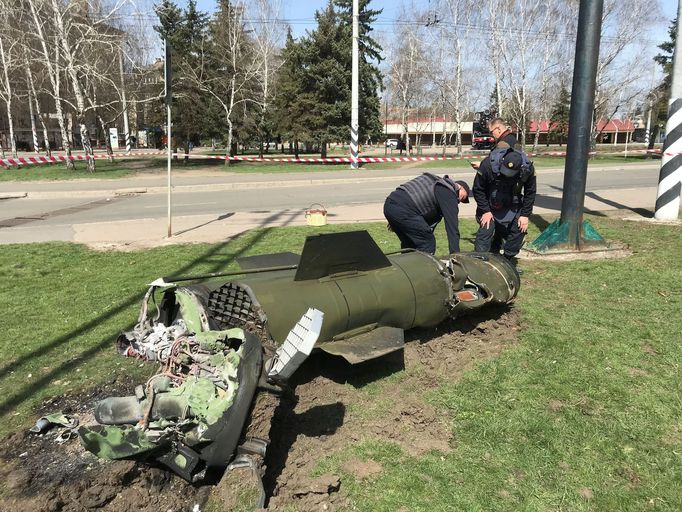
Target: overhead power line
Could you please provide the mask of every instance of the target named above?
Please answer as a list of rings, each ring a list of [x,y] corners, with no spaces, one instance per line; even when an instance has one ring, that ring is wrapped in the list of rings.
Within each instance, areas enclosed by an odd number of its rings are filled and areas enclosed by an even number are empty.
[[[456,23],[444,20],[436,15],[426,20],[426,27],[437,24],[454,29],[468,30],[467,36],[472,39],[489,39],[490,35],[509,36],[528,36],[539,39],[558,39],[574,41],[578,31],[559,32],[513,27],[491,27],[485,24],[469,23]],[[245,22],[253,24],[312,25],[317,22],[315,18],[279,18],[244,18]],[[378,19],[372,23],[372,27],[391,27],[397,25],[404,26],[421,27],[425,25],[424,20],[413,19],[401,20],[403,19],[387,20]],[[147,20],[158,22],[158,17],[147,13],[121,15],[115,19],[124,19]],[[659,44],[665,41],[665,38],[655,39],[636,37],[628,37],[628,41],[651,44]],[[611,36],[602,36],[602,42],[617,43],[625,37]]]

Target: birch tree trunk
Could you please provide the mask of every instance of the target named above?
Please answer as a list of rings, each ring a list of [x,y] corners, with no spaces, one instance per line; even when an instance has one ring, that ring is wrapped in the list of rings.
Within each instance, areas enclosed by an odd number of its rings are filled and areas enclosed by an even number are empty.
[[[101,115],[97,112],[96,116],[102,130],[105,142],[105,147],[109,162],[112,163],[114,162],[114,158],[113,149],[111,144],[111,140],[108,131],[108,127]]]
[[[234,107],[235,93],[235,79],[234,74],[231,79],[231,84],[228,103],[228,108],[226,108],[226,121],[228,125],[226,156],[234,156],[232,145],[233,132],[233,128],[232,113]],[[225,165],[230,165],[231,161],[228,157],[225,161]]]
[[[462,83],[461,75],[461,44],[459,38],[456,39],[456,62],[455,85],[455,103],[456,141],[457,153],[461,158],[462,152],[461,116],[461,81]]]
[[[59,54],[57,50],[55,53],[55,61],[53,64],[43,27],[43,22],[40,18],[37,7],[34,0],[26,0],[31,11],[32,19],[34,24],[31,28],[34,36],[38,39],[43,64],[52,85],[52,93],[55,104],[55,109],[62,139],[62,145],[67,156],[71,156],[72,152],[71,140],[67,131],[66,122],[61,103],[60,89],[59,62]],[[67,169],[75,169],[73,161],[66,159],[66,165]],[[46,150],[50,155],[50,150],[49,141],[46,141]],[[45,128],[45,134],[47,139],[47,133]]]
[[[9,76],[10,74],[11,57],[6,49],[2,36],[0,36],[0,59],[3,69],[3,77],[2,75],[3,89],[2,96],[6,106],[7,118],[10,142],[11,153],[14,158],[17,158],[16,140],[14,132],[14,124],[12,108],[13,91]]]
[[[86,122],[86,112],[85,95],[82,88],[76,71],[73,52],[68,40],[61,8],[56,0],[51,0],[55,25],[57,33],[66,65],[66,72],[71,81],[72,91],[75,97],[77,112],[77,121],[79,125],[82,146],[87,160],[87,168],[89,172],[93,173],[96,168],[93,149],[90,140],[90,134]]]

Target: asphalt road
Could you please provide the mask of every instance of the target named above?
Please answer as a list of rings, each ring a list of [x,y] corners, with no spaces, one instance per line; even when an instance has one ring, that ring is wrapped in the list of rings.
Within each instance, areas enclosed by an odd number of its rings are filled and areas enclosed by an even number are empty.
[[[413,169],[406,172],[356,175],[345,172],[319,174],[313,177],[297,175],[241,175],[228,181],[217,177],[186,176],[182,179],[176,177],[173,197],[173,215],[221,214],[228,212],[271,212],[288,209],[302,209],[318,201],[327,207],[364,204],[381,202],[395,187],[419,171]],[[60,193],[43,193],[34,198],[7,199],[0,202],[0,221],[22,217],[40,217],[39,223],[45,226],[57,224],[137,219],[164,216],[167,210],[167,200],[162,175],[153,179],[110,182],[100,181],[86,194],[82,192],[82,182],[72,185],[73,191],[68,191],[68,183],[58,183]],[[586,192],[596,193],[605,190],[656,187],[658,178],[658,165],[653,164],[623,167],[593,167],[588,173]],[[538,194],[550,196],[561,196],[563,183],[563,169],[538,170]],[[114,196],[111,189],[127,186],[131,188],[149,187],[149,192],[124,196]],[[473,180],[472,172],[457,172],[450,174],[457,179]],[[98,200],[108,197],[109,201]]]

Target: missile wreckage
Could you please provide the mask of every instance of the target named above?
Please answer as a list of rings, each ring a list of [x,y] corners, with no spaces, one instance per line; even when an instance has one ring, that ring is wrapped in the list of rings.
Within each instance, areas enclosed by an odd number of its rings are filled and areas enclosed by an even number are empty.
[[[201,481],[210,470],[248,468],[260,476],[268,440],[248,432],[260,395],[277,393],[314,348],[339,356],[354,364],[378,357],[403,348],[405,331],[415,327],[429,327],[492,303],[503,304],[514,300],[520,285],[518,273],[507,261],[493,254],[456,253],[444,260],[413,250],[384,254],[366,231],[308,236],[300,257],[289,252],[241,259],[242,270],[194,277],[165,277],[151,283],[142,304],[138,321],[133,330],[120,335],[116,342],[120,354],[158,362],[161,369],[144,384],[137,387],[133,396],[107,398],[95,406],[96,424],[78,429],[84,448],[106,459],[136,458],[162,464],[190,482]]]

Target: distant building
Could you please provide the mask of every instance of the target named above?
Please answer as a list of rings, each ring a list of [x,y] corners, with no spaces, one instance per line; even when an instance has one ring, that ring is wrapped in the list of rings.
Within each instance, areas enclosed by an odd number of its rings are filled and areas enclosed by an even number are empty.
[[[406,127],[412,144],[424,146],[442,145],[444,135],[448,145],[455,145],[456,124],[453,120],[442,117],[416,116],[409,116],[405,127],[396,112],[389,112],[388,118],[383,118],[383,139],[399,139],[403,136]],[[604,120],[597,122],[598,143],[607,144],[620,144],[636,142],[635,134],[643,132],[644,128],[641,124],[641,120],[623,120],[613,119],[609,121]],[[532,144],[537,130],[539,129],[538,144],[555,144],[560,143],[556,125],[547,120],[538,121],[532,120],[526,133],[526,144]],[[472,141],[474,123],[472,119],[460,123],[460,127],[463,145],[470,145]],[[565,135],[561,143],[566,142]]]

